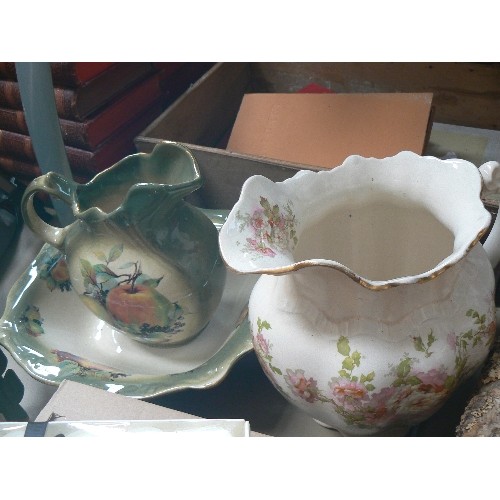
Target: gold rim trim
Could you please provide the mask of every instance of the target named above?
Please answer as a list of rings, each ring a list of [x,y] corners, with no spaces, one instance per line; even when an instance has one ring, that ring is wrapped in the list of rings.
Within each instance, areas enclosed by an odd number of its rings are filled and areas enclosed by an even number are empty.
[[[224,262],[227,267],[238,274],[263,274],[277,276],[284,275],[302,269],[310,267],[325,267],[338,270],[357,283],[370,290],[377,291],[385,290],[403,285],[426,283],[436,278],[467,256],[470,251],[478,244],[483,235],[487,232],[489,227],[482,229],[460,257],[456,260],[439,268],[434,272],[421,277],[413,281],[403,282],[395,282],[391,280],[378,285],[358,275],[350,269],[337,263],[315,262],[309,260],[303,261],[273,269],[249,271],[244,272],[236,269],[227,263],[227,260],[222,256]]]

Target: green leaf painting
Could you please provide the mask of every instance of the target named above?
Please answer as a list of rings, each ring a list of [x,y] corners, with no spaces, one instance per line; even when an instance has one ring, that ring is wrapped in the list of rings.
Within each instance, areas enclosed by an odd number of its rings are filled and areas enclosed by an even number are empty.
[[[432,329],[420,335],[409,336],[414,352],[404,353],[394,364],[390,363],[386,371],[377,375],[375,370],[363,371],[365,356],[351,345],[354,341],[345,336],[340,336],[335,344],[341,359],[336,374],[331,377],[326,388],[321,386],[314,373],[309,373],[301,367],[278,366],[274,359],[273,346],[267,333],[272,330],[269,322],[261,318],[257,318],[257,331],[253,337],[256,351],[264,362],[263,367],[280,392],[289,398],[301,400],[301,404],[327,404],[348,423],[359,427],[376,426],[385,426],[388,422],[400,419],[400,415],[427,415],[430,409],[441,405],[467,374],[469,363],[470,349],[479,344],[490,345],[495,335],[495,323],[487,324],[487,316],[469,308],[464,315],[471,319],[474,326],[458,334],[451,332],[447,336],[438,338]],[[422,369],[423,361],[433,356],[434,351],[455,348],[455,361],[452,369],[434,365],[432,369]],[[273,209],[263,201],[262,206],[267,210]]]
[[[147,339],[151,341],[161,338],[165,340],[165,334],[174,335],[182,331],[186,324],[182,307],[178,304],[170,301],[157,289],[164,276],[152,277],[144,273],[140,261],[118,262],[124,251],[124,244],[115,244],[109,251],[97,250],[93,253],[100,262],[93,263],[86,259],[80,259],[80,271],[84,279],[84,291],[82,298],[86,305],[100,317],[118,328],[142,339]]]

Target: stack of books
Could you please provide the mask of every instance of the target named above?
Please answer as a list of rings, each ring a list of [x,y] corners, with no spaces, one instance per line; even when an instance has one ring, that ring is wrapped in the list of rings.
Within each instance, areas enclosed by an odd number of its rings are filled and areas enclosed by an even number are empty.
[[[201,77],[214,63],[210,63],[94,62],[54,62],[51,66],[56,106],[66,152],[74,179],[80,182],[87,182],[96,174],[128,155],[136,152],[133,139],[193,83]],[[0,62],[0,171],[8,176],[14,176],[21,184],[26,184],[42,173],[36,158],[25,117],[14,63]]]

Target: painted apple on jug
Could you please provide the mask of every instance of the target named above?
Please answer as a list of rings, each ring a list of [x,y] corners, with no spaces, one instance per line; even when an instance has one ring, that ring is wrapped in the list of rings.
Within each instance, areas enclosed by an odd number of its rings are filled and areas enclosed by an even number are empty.
[[[65,270],[56,263],[51,279],[55,284],[69,276],[70,287],[93,313],[116,329],[142,343],[159,346],[178,345],[187,342],[203,331],[219,304],[225,284],[226,269],[219,253],[217,229],[211,219],[200,209],[185,201],[184,197],[202,185],[201,175],[195,158],[187,148],[179,144],[165,141],[157,145],[152,152],[131,155],[96,176],[86,184],[78,184],[52,172],[35,179],[26,190],[22,202],[23,216],[28,226],[48,243],[60,250],[64,254]],[[35,212],[33,198],[38,191],[43,191],[71,205],[75,221],[64,228],[57,228],[42,221]]]

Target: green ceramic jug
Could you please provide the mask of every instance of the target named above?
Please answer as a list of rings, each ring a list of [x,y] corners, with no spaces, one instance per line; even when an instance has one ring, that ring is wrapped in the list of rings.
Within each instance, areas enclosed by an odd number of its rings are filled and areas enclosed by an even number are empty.
[[[157,145],[151,153],[138,153],[129,156],[97,175],[88,184],[79,184],[52,172],[37,178],[26,189],[21,203],[24,220],[32,231],[64,254],[65,264],[58,272],[67,274],[72,287],[86,306],[96,315],[116,329],[145,344],[172,346],[187,342],[201,332],[212,316],[220,301],[225,283],[226,269],[220,257],[217,227],[202,210],[182,199],[203,184],[196,160],[190,151],[181,144],[165,141]],[[34,209],[33,198],[40,190],[71,205],[75,221],[62,229],[43,222]]]

